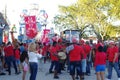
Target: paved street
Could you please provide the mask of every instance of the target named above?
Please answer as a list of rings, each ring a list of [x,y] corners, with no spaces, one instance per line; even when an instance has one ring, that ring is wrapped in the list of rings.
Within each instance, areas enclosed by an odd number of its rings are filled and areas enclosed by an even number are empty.
[[[53,74],[49,74],[48,71],[50,63],[48,62],[45,64],[43,64],[43,63],[39,65],[40,67],[37,75],[37,79],[35,80],[56,80],[58,79],[53,79]],[[22,73],[18,75],[16,75],[14,74],[14,70],[12,70],[12,74],[10,75],[9,76],[6,72],[6,75],[0,76],[0,80],[22,80],[21,76],[22,78]],[[71,80],[71,78],[69,74],[65,71],[63,71],[62,74],[59,75],[60,78],[57,80]],[[96,80],[96,77],[94,73],[95,73],[93,69],[92,68],[92,72],[91,76],[87,76],[86,75],[85,80]],[[113,77],[112,75],[113,79],[111,80],[117,80],[117,77],[115,72],[113,72]],[[29,80],[29,71],[26,77],[26,80]]]

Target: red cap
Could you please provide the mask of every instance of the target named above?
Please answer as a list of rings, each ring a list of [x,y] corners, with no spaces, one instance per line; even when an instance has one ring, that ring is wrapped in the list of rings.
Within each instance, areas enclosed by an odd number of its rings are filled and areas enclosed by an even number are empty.
[[[108,43],[111,45],[112,45],[116,44],[113,42]]]
[[[80,40],[80,43],[85,43],[84,40]]]

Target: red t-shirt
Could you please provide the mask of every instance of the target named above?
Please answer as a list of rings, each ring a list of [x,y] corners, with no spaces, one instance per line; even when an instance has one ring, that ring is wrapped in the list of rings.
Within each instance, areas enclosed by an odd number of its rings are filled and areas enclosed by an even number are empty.
[[[109,47],[107,50],[108,60],[111,62],[113,62],[113,60],[115,56],[115,54],[118,54],[118,47],[114,46],[116,47]],[[118,56],[115,61],[118,62]]]
[[[42,49],[42,55],[45,56],[47,52],[47,46],[44,46]]]
[[[69,56],[70,61],[81,61],[82,55],[84,52],[83,48],[81,46],[74,44],[74,49],[70,51]]]
[[[60,51],[61,47],[61,45],[56,44],[56,50],[59,51]]]
[[[105,52],[99,52],[97,51],[96,53],[94,65],[96,67],[98,65],[105,65],[106,63],[106,59],[107,57]]]
[[[51,60],[54,61],[58,61],[58,57],[56,56],[57,54],[57,47],[51,46],[50,51]]]
[[[15,59],[20,59],[20,50],[19,49],[15,49],[14,54]]]
[[[89,45],[85,44],[86,45],[83,45],[84,54],[83,55],[83,59],[86,59],[88,54],[90,53],[91,47]]]
[[[8,46],[7,46],[4,48],[5,56],[13,56],[14,55],[13,52],[13,47],[14,46],[10,45]]]

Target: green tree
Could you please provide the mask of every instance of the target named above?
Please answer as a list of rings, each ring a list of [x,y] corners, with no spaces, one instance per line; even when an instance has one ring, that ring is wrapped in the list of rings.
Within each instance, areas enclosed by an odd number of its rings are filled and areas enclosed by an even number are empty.
[[[59,8],[61,12],[61,14],[60,15],[55,17],[54,22],[57,26],[59,22],[59,26],[61,27],[63,26],[69,29],[70,28],[79,29],[82,33],[86,27],[90,27],[85,25],[87,24],[88,25],[93,25],[91,26],[95,29],[93,30],[99,37],[100,38],[104,40],[104,38],[106,35],[110,35],[108,33],[109,31],[107,30],[111,29],[114,33],[114,29],[112,29],[111,28],[111,21],[117,18],[119,18],[119,16],[115,15],[119,12],[118,3],[120,2],[120,0],[79,0],[74,4],[69,6],[59,6]],[[116,3],[115,5],[116,1],[118,2],[117,5]],[[115,10],[116,8],[117,10],[116,12]],[[115,13],[113,12],[115,11]],[[115,26],[114,28],[116,28]]]

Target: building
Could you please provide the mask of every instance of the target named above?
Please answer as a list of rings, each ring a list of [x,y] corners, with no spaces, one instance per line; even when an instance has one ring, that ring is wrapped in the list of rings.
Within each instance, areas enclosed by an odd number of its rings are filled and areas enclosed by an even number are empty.
[[[1,43],[5,41],[8,42],[9,34],[9,27],[8,23],[6,19],[6,15],[4,18],[4,16],[0,11],[0,44],[3,44]]]

